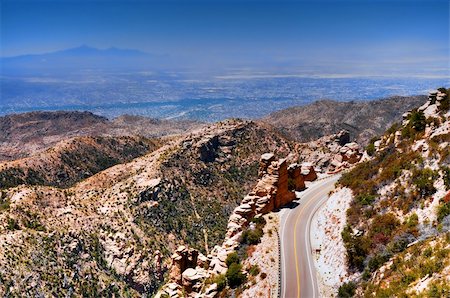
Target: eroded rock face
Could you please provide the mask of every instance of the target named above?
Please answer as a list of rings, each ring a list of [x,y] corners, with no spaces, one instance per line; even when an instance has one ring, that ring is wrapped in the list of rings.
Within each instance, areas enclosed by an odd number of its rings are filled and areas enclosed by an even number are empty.
[[[214,161],[217,156],[217,155],[216,151],[219,146],[219,138],[216,134],[215,136],[207,136],[197,144],[198,151],[200,160],[204,161],[205,162],[210,162]]]
[[[182,283],[182,274],[186,269],[191,268],[195,268],[197,265],[197,259],[199,255],[198,251],[194,249],[191,249],[185,246],[179,246],[175,253],[172,256],[172,263],[170,271],[169,279],[181,285]]]

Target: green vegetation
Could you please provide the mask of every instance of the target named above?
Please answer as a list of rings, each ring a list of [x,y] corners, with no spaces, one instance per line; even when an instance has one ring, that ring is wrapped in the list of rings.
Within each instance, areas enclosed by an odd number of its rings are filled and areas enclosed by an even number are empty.
[[[442,167],[443,175],[444,184],[447,190],[450,190],[450,167]]]
[[[36,213],[30,212],[27,210],[22,210],[22,216],[23,214],[22,223],[24,227],[38,231],[46,231],[46,229],[44,225],[43,226],[40,220],[40,216]]]
[[[437,218],[438,222],[442,222],[443,219],[449,215],[450,215],[450,201],[448,202],[441,202],[438,207],[437,214]]]
[[[0,195],[0,212],[9,210],[10,205],[10,201],[9,198],[3,198],[3,196],[1,192]]]
[[[362,194],[366,195],[377,195],[376,191],[378,186],[392,181],[399,177],[399,176],[403,170],[414,168],[414,163],[421,163],[422,159],[418,153],[414,152],[399,153],[392,145],[379,154],[373,159],[359,164],[355,167],[350,172],[344,173],[339,181],[340,184],[353,190],[354,194],[358,195]],[[380,174],[379,169],[383,169]]]
[[[246,229],[242,234],[241,243],[245,244],[254,245],[260,243],[260,240],[263,235],[263,234],[262,230],[258,229]]]
[[[426,124],[426,118],[422,111],[418,111],[416,108],[415,110],[413,110],[408,118],[409,122],[402,130],[401,132],[403,138],[414,139],[417,137],[418,133],[422,132],[425,130]]]
[[[420,242],[408,248],[394,257],[392,265],[386,268],[384,272],[385,278],[380,281],[369,281],[361,284],[365,293],[365,297],[403,297],[416,296],[405,293],[411,288],[411,284],[427,276],[432,276],[436,273],[441,273],[444,268],[450,265],[450,250],[446,247],[450,242],[450,234],[448,233],[433,239]],[[418,296],[420,297],[446,297],[450,291],[450,287],[446,284],[445,279],[435,279],[429,284],[427,289]]]
[[[368,233],[361,235],[355,235],[352,230],[351,226],[347,225],[342,232],[342,238],[347,251],[347,258],[350,267],[362,271],[365,269],[372,272],[379,268],[389,258],[391,254],[404,250],[412,240],[411,234],[416,230],[417,222],[417,215],[410,217],[402,226],[394,213],[387,213],[375,216],[371,222],[367,229]],[[380,253],[379,247],[387,248]]]
[[[375,137],[371,139],[365,149],[367,153],[369,156],[373,156],[375,152],[375,144],[374,146],[375,141],[379,140],[379,138],[377,137]]]
[[[359,194],[359,195],[355,197],[355,200],[360,203],[360,204],[364,206],[369,205],[370,205],[374,202],[377,197],[377,196],[369,194]]]
[[[256,265],[252,265],[248,271],[251,276],[256,276],[260,273],[260,269],[258,265],[254,264]]]
[[[216,283],[217,284],[217,288],[218,292],[222,291],[226,286],[227,282],[227,278],[224,273],[219,275],[215,276],[213,280],[212,279],[212,283]]]
[[[445,93],[447,96],[442,100],[439,108],[442,113],[444,113],[450,109],[450,89],[448,89],[441,87],[443,88],[438,88],[439,91]]]
[[[225,262],[228,267],[230,267],[230,265],[234,263],[239,264],[240,262],[239,256],[238,256],[237,252],[232,252],[234,253],[229,254],[227,257]]]
[[[425,198],[430,196],[436,192],[436,189],[433,184],[434,184],[435,179],[439,176],[438,172],[436,172],[428,168],[424,168],[426,169],[415,169],[413,172],[412,178],[412,182],[418,189],[421,197]]]
[[[255,228],[253,229],[248,229],[243,232],[240,240],[241,244],[255,245],[261,242],[261,237],[262,237],[264,233],[263,232],[263,227],[265,226],[266,222],[264,218],[263,217],[260,217],[256,218],[252,218],[251,223],[255,224]]]
[[[349,283],[345,283],[339,287],[338,293],[338,297],[343,298],[349,298],[354,296],[356,292],[356,284],[353,282],[347,282]]]
[[[232,264],[231,264],[226,273],[226,277],[228,282],[228,285],[233,288],[235,288],[239,286],[245,282],[247,277],[246,276],[242,271],[242,265],[240,264],[234,263]]]
[[[366,257],[369,250],[369,245],[362,236],[357,236],[353,234],[351,227],[347,225],[342,232],[342,236],[347,253],[347,257],[350,268],[355,268],[359,270],[364,270],[364,262]]]
[[[11,231],[18,230],[20,229],[20,227],[18,223],[14,218],[9,218],[8,216],[7,223],[7,229]]]

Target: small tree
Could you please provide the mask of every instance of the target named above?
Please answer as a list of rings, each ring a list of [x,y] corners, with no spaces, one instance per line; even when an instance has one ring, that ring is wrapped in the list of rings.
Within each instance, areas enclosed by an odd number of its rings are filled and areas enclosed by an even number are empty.
[[[353,282],[347,282],[349,283],[345,283],[340,286],[338,292],[338,297],[343,298],[347,298],[352,297],[355,295],[356,291],[356,284]]]
[[[228,267],[230,267],[230,265],[234,263],[239,264],[240,262],[240,260],[238,254],[235,252],[232,253],[227,256],[227,257],[225,262]]]
[[[233,288],[239,286],[244,283],[246,279],[246,275],[242,272],[242,265],[236,263],[232,263],[234,264],[231,264],[226,273],[226,276],[229,286]]]

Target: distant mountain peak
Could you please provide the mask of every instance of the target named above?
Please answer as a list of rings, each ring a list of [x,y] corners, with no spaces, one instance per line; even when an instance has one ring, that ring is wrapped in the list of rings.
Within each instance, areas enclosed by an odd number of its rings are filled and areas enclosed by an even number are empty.
[[[131,56],[143,56],[148,54],[139,50],[133,49],[124,49],[116,47],[111,47],[103,49],[94,47],[84,44],[80,45],[80,46],[59,51],[52,53],[48,54],[65,54],[88,55],[108,55]]]

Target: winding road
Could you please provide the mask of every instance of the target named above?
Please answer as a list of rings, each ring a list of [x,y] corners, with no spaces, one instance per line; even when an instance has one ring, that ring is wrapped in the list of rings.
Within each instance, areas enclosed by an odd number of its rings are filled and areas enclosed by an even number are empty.
[[[281,297],[289,298],[300,297],[312,298],[320,296],[317,281],[310,239],[310,229],[312,217],[316,211],[326,200],[330,191],[334,189],[335,182],[340,178],[340,175],[335,175],[313,183],[304,191],[297,193],[297,206],[290,209],[284,209],[281,213],[280,227],[281,255]]]

